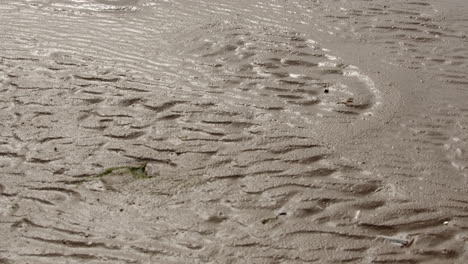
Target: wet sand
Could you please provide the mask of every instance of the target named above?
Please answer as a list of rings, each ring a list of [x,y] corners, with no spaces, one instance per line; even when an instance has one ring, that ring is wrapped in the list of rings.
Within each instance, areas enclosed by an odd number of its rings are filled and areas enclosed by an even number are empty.
[[[467,5],[464,0],[422,1],[246,1],[66,0],[9,0],[0,2],[0,213],[0,263],[465,263],[468,258],[468,168],[468,104],[468,24]],[[124,166],[142,167],[148,177],[137,178],[127,169],[110,171],[106,169]]]

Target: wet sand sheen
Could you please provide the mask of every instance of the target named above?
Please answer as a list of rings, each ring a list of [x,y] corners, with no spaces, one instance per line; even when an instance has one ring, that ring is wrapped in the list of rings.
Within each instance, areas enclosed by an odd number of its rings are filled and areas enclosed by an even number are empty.
[[[454,9],[443,9],[430,1],[408,2],[361,1],[324,3],[307,1],[163,1],[87,0],[9,1],[0,4],[0,120],[0,178],[0,228],[5,238],[0,244],[0,263],[234,263],[462,263],[466,254],[466,126],[468,121],[465,95],[466,41],[460,28],[467,22],[461,13],[447,21],[442,16],[455,13]],[[137,180],[122,172],[90,179],[110,167],[143,165],[157,177]]]

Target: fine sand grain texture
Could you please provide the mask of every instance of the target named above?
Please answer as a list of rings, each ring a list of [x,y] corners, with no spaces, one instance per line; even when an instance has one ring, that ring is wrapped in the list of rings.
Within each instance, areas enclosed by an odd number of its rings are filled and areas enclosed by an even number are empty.
[[[467,263],[468,256],[468,4],[465,0],[373,1],[278,0],[266,1],[244,0],[6,0],[0,2],[0,264],[22,263],[248,263],[256,264],[289,263]]]

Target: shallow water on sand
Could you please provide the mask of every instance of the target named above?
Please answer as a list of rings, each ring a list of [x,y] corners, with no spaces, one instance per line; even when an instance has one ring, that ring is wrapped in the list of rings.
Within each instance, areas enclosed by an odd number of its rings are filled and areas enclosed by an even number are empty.
[[[253,1],[59,0],[9,0],[0,2],[0,229],[4,238],[0,243],[0,263],[241,263],[462,263],[467,257],[467,193],[468,59],[467,38],[468,18],[464,1],[454,0],[443,4],[432,1]],[[109,167],[143,165],[158,177],[137,180],[122,174],[91,178]],[[414,242],[407,248],[385,236]]]

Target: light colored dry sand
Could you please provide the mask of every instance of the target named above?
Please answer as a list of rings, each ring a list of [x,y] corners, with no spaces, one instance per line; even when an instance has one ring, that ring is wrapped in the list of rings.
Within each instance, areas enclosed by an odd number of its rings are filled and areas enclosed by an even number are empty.
[[[410,1],[280,1],[110,0],[9,0],[0,2],[0,263],[439,263],[464,263],[468,258],[468,189],[467,185],[468,65],[466,2],[457,0],[440,3],[430,0]],[[101,177],[93,177],[111,167],[144,165],[153,178],[135,179],[125,168]]]

